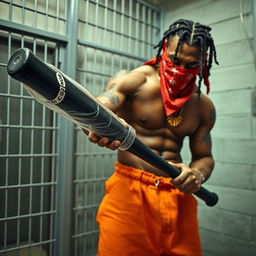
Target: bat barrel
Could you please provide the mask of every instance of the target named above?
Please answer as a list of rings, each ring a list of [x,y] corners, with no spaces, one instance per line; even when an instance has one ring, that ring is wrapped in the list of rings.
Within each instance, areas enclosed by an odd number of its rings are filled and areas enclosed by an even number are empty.
[[[128,130],[121,124],[116,115],[110,111],[106,111],[100,102],[96,101],[95,97],[93,96],[75,81],[68,77],[55,67],[42,61],[27,48],[20,48],[12,55],[8,62],[7,69],[8,74],[15,79],[25,84],[27,91],[41,103],[53,110],[62,114],[66,118],[82,127],[94,132],[101,136],[107,137],[113,140],[119,140],[121,143],[120,150],[126,150],[132,144],[135,138],[135,130],[130,126]]]
[[[44,97],[48,100],[53,100],[58,94],[60,85],[56,80],[56,75],[54,71],[49,68],[44,68],[48,65],[42,61],[37,57],[27,48],[21,48],[14,52],[14,53],[11,57],[8,62],[7,69],[8,74],[15,79],[20,81],[27,85],[34,90]]]

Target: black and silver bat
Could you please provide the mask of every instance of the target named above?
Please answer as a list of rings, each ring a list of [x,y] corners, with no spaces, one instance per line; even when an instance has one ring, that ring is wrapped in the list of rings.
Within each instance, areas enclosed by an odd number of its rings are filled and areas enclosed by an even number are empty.
[[[94,131],[97,135],[107,137],[111,140],[119,140],[121,143],[120,150],[126,150],[135,155],[168,174],[173,178],[177,177],[181,172],[171,165],[155,153],[138,139],[136,137],[134,129],[131,127],[128,129],[123,126],[116,115],[108,109],[102,104],[90,93],[81,85],[66,75],[55,67],[44,62],[37,57],[28,48],[21,48],[14,53],[9,60],[7,67],[8,74],[15,79],[23,83],[25,87],[35,99],[54,111],[59,113],[74,123],[90,131]],[[209,191],[201,186],[200,190],[194,194],[205,201],[208,206],[214,206],[218,200],[217,194]]]

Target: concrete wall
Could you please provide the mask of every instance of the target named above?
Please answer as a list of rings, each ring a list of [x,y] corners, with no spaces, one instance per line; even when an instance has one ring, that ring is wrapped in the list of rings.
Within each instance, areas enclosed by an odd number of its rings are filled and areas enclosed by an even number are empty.
[[[211,92],[209,96],[215,104],[217,112],[217,123],[212,133],[213,141],[213,150],[216,166],[212,176],[205,186],[210,190],[217,192],[220,198],[217,206],[210,208],[199,202],[199,208],[200,230],[202,238],[204,256],[220,255],[225,256],[243,256],[256,255],[256,119],[252,112],[252,93],[256,91],[256,80],[252,46],[253,30],[253,0],[185,0],[181,1],[167,1],[163,7],[165,11],[164,20],[164,30],[166,30],[173,21],[182,18],[190,19],[211,26],[213,36],[217,50],[217,55],[220,65],[213,66],[211,78]],[[183,155],[185,162],[189,162],[190,156],[188,148],[188,140],[184,145]]]

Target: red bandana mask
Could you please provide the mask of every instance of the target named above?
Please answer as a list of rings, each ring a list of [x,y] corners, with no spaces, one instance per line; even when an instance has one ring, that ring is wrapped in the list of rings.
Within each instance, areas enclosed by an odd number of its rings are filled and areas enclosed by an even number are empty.
[[[161,92],[166,113],[167,117],[168,116],[180,109],[193,93],[195,86],[196,75],[200,74],[200,67],[193,69],[185,69],[173,64],[169,58],[167,49],[164,43],[163,52],[157,61],[155,57],[144,63],[144,65],[154,65],[159,63],[160,68],[159,71],[161,88]],[[208,77],[206,74],[205,85],[208,81]],[[207,93],[209,90],[209,84],[207,84]]]

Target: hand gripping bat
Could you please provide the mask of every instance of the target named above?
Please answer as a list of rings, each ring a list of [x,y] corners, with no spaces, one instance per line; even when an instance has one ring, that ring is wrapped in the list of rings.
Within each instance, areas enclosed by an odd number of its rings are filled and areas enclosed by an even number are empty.
[[[37,57],[28,48],[20,48],[12,55],[8,62],[7,69],[8,74],[15,79],[23,83],[26,90],[38,101],[54,111],[59,113],[67,119],[80,126],[88,130],[95,132],[97,135],[107,137],[111,140],[119,140],[121,143],[120,150],[126,150],[135,155],[168,174],[173,178],[177,177],[181,172],[171,165],[155,153],[138,139],[136,138],[135,131],[130,125],[129,130],[123,126],[116,115],[108,109],[101,103],[83,87],[78,83],[67,76],[55,67],[44,62]],[[214,206],[218,200],[218,195],[202,187],[194,194],[202,199],[209,206]]]

